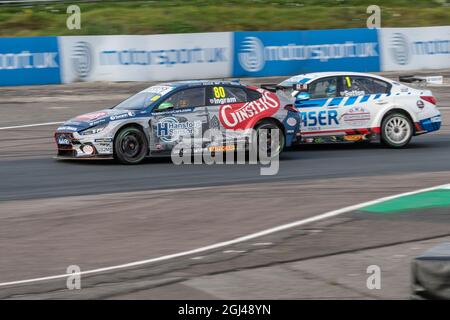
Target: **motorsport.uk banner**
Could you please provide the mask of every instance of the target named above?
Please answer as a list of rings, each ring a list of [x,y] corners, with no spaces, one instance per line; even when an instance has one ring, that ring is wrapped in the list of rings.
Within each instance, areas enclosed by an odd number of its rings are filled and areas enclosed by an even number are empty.
[[[66,83],[81,81],[162,81],[235,77],[288,76],[302,73],[326,71],[352,71],[369,72],[450,68],[450,26],[437,27],[322,30],[298,31],[230,32],[152,35],[71,36],[53,37],[30,37],[0,38],[0,85],[20,85]]]
[[[287,31],[253,32],[234,32],[234,41],[233,77],[250,76],[273,76],[292,75],[304,73],[326,71],[350,71],[373,72],[380,71],[379,48],[377,30],[373,29],[342,29],[338,30]]]
[[[382,28],[379,32],[379,39],[381,46],[381,63],[383,71],[409,70],[432,69],[439,69],[450,68],[450,26],[436,27],[400,28]]]
[[[60,58],[58,48],[57,37],[17,37],[15,38],[0,38],[0,85],[4,86],[7,85],[13,86],[18,85],[56,84],[61,82],[60,75]]]
[[[232,33],[225,32],[219,33],[176,34],[158,35],[76,36],[59,37],[59,46],[63,61],[62,77],[64,84],[76,81],[162,81],[230,77],[232,53],[231,51]]]

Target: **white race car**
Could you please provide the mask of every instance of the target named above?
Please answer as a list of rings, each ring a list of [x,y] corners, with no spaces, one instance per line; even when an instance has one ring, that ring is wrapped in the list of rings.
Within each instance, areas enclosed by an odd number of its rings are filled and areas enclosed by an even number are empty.
[[[441,125],[441,116],[431,91],[424,89],[416,89],[380,76],[371,74],[350,72],[323,72],[297,75],[286,80],[276,86],[278,89],[291,90],[291,94],[295,97],[295,105],[301,114],[302,118],[302,143],[311,143],[357,142],[361,141],[376,142],[381,142],[391,147],[398,148],[406,146],[414,135],[418,135],[438,130]]]

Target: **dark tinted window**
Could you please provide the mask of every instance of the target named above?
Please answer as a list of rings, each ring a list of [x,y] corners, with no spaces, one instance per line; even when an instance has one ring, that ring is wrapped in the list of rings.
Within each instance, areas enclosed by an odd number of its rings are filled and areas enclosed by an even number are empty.
[[[212,86],[208,87],[207,98],[207,105],[219,105],[236,103],[247,102],[247,95],[246,91],[242,88],[238,87],[220,86]]]
[[[373,78],[366,77],[352,76],[345,76],[340,79],[342,79],[342,83],[340,95],[343,96],[359,96],[371,94],[388,93],[390,88],[390,85],[384,81]]]
[[[320,79],[318,80],[313,82],[309,85],[308,92],[310,93],[311,99],[329,98],[336,97],[337,89],[337,78],[335,77],[329,77],[327,78]]]
[[[165,105],[165,109],[169,107],[172,108],[184,108],[204,106],[205,104],[205,88],[193,88],[189,89],[186,89],[178,92],[171,96],[165,100],[159,105]]]
[[[260,93],[257,91],[251,89],[247,89],[247,100],[248,102],[256,100],[261,98],[261,93]]]

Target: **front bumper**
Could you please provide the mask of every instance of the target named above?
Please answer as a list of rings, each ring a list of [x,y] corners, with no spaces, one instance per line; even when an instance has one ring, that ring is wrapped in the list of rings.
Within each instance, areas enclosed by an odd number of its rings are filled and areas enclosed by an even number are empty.
[[[75,132],[55,132],[55,141],[57,145],[57,154],[56,158],[61,159],[113,159],[113,138],[107,138],[97,137],[87,138],[82,136]]]

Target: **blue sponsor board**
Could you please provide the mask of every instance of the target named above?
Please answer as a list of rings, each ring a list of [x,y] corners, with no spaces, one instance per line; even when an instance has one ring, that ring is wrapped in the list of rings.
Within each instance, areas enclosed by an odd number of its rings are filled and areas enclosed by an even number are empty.
[[[59,57],[57,37],[24,37],[22,38],[0,38],[0,85],[24,85],[47,84],[52,84],[61,83],[60,72],[60,61]]]
[[[380,71],[379,43],[377,34],[377,30],[363,29],[342,29],[338,30],[287,31],[253,32],[234,32],[233,77],[250,76],[265,76],[290,75],[313,72],[328,71],[349,71],[372,72]]]

